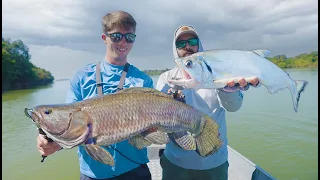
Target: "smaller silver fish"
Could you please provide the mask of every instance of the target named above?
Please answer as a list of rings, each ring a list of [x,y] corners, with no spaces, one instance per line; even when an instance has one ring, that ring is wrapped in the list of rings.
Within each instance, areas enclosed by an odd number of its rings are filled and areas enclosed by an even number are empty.
[[[308,83],[306,80],[294,80],[284,71],[276,65],[264,57],[272,53],[268,50],[255,50],[251,51],[235,50],[210,50],[208,51],[199,52],[183,58],[177,58],[175,61],[184,76],[180,79],[175,78],[167,80],[172,84],[182,86],[186,88],[205,89],[220,89],[227,86],[227,82],[233,80],[236,84],[242,76],[249,83],[253,78],[258,77],[260,83],[265,86],[270,94],[273,94],[281,90],[288,88],[291,94],[293,103],[294,111],[297,112],[298,108],[298,103],[300,99],[300,95],[305,89]]]

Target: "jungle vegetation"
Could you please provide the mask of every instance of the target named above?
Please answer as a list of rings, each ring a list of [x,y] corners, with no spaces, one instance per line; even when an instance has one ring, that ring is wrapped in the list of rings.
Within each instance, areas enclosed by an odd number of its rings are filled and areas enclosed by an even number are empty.
[[[22,89],[29,88],[37,86],[46,85],[52,83],[54,79],[50,72],[36,66],[30,62],[31,56],[29,53],[29,48],[20,40],[13,41],[9,40],[5,40],[2,36],[2,92],[9,90],[18,89]]]
[[[267,57],[268,61],[269,60],[278,66],[283,69],[290,68],[309,68],[318,67],[318,51],[313,51],[309,53],[304,53],[296,56],[294,57],[288,57],[285,55],[279,55],[272,57]],[[165,69],[163,70],[145,70],[144,72],[149,75],[159,75],[164,72],[170,69]]]

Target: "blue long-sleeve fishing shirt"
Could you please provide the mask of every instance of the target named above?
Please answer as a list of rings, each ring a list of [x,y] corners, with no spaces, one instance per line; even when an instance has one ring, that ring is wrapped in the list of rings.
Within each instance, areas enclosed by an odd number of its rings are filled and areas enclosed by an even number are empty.
[[[78,154],[80,166],[80,172],[92,178],[96,178],[100,179],[105,178],[109,178],[120,175],[133,169],[140,165],[130,161],[111,148],[104,147],[113,157],[115,161],[115,165],[114,167],[98,162],[90,157],[81,145],[78,149]],[[70,86],[67,93],[66,102],[69,103],[86,99],[97,96],[96,79],[96,64],[89,64],[78,70],[70,80]],[[111,65],[104,60],[102,60],[100,65],[101,69],[101,80],[103,83],[102,88],[103,94],[107,94],[116,92],[124,66]],[[130,65],[123,87],[123,88],[134,87],[146,87],[153,88],[153,80],[148,76],[133,65]],[[139,150],[131,145],[126,140],[113,145],[111,145],[127,157],[136,162],[142,164],[148,163],[147,150],[146,148]]]

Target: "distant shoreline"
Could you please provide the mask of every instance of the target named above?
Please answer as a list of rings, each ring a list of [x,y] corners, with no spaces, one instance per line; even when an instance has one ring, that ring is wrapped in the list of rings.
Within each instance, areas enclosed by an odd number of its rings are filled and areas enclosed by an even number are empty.
[[[62,78],[64,79],[59,79],[53,81],[67,81],[71,79],[67,78]]]
[[[30,62],[31,56],[29,53],[29,48],[20,40],[12,41],[9,39],[5,40],[2,36],[2,67],[3,65],[2,72],[2,92],[10,91],[11,90],[28,89],[32,88],[46,85],[51,84],[54,80],[54,78],[50,72],[42,68],[36,66]]]
[[[52,85],[54,82],[54,81],[47,84],[39,85],[27,86],[20,88],[22,87],[17,88],[19,87],[8,89],[2,89],[2,93],[5,93],[10,91],[21,90],[31,89],[47,86]]]
[[[165,72],[166,71],[160,70],[147,70],[143,71],[143,72],[147,74],[151,76],[158,75],[160,75],[164,72]],[[319,67],[317,66],[312,66],[308,67],[296,67],[284,68],[280,68],[284,70],[291,69],[308,69],[312,68],[316,69]],[[157,72],[162,71],[163,71],[162,73],[157,73],[155,72],[151,74],[148,74],[148,72],[147,71],[151,71],[149,72],[154,71],[159,71]]]
[[[293,68],[281,68],[284,70],[296,70],[300,69],[302,70],[306,69],[304,70],[311,69],[318,69],[318,67],[295,67]],[[35,86],[31,87],[27,87],[19,89],[13,89],[2,91],[2,93],[3,93],[15,90],[21,90],[34,88],[38,88],[40,86]],[[62,79],[58,79],[53,81],[52,83],[48,84],[49,85],[57,81],[67,81],[71,79],[64,78]],[[152,76],[157,76],[161,74],[151,74],[153,75],[149,75]],[[42,85],[45,86],[47,85]],[[159,69],[158,71],[160,71]]]
[[[281,68],[284,70],[293,69],[291,70],[300,69],[318,69],[318,68],[316,65],[315,67],[313,66],[309,67],[302,67],[286,68]],[[163,73],[159,73],[157,74],[158,73],[150,74],[149,74],[145,71],[161,71],[166,72],[163,70],[144,70],[143,72],[149,75],[150,76],[157,76],[162,74]],[[71,79],[65,78],[61,79],[53,80],[55,81],[67,81]],[[170,69],[166,69],[164,70],[168,70]]]

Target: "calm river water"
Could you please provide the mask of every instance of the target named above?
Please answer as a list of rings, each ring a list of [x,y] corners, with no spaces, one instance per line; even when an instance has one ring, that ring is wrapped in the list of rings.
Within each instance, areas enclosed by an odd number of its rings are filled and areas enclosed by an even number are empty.
[[[291,97],[289,91],[285,90],[273,95],[269,94],[264,87],[258,88],[252,88],[244,94],[245,98],[242,108],[238,112],[232,113],[227,113],[227,121],[229,145],[271,174],[278,179],[283,180],[312,180],[318,179],[318,84],[318,69],[296,69],[294,70],[285,70],[295,79],[302,79],[307,80],[309,84],[306,90],[302,95],[299,105],[299,109],[298,113],[294,113]],[[76,149],[61,151],[47,158],[44,163],[40,163],[41,158],[36,148],[36,139],[37,133],[35,125],[25,116],[23,111],[25,107],[30,107],[36,105],[50,103],[63,103],[69,81],[56,81],[52,85],[41,87],[34,89],[10,91],[2,94],[2,147],[3,151],[2,170],[2,179],[9,180],[31,179],[36,180],[79,179],[79,166],[77,158]],[[154,76],[155,83],[158,77]]]

